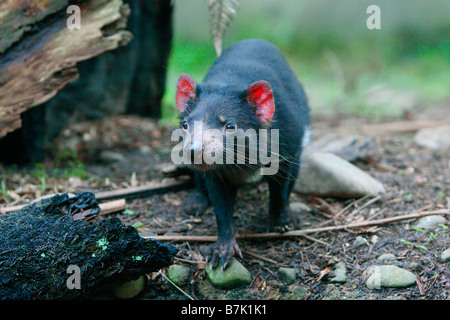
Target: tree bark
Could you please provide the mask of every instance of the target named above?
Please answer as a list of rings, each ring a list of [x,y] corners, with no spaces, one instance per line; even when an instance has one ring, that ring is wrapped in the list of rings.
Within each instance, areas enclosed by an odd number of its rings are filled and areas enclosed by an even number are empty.
[[[54,78],[53,90],[40,102],[48,101],[35,108],[25,106],[2,107],[2,90],[7,90],[0,79],[0,150],[9,150],[9,153],[0,154],[0,160],[8,163],[41,162],[47,153],[45,147],[58,136],[62,129],[71,122],[77,122],[84,119],[98,119],[109,115],[134,114],[155,118],[161,118],[161,100],[165,90],[165,82],[172,37],[172,5],[170,0],[124,0],[131,10],[126,29],[133,33],[133,40],[125,46],[104,53],[91,59],[94,55],[85,56],[90,48],[80,48],[72,59],[78,58],[76,68],[72,66],[58,72]],[[99,21],[96,25],[101,31],[102,38],[88,43],[97,47],[97,41],[101,42],[118,40],[117,45],[127,42],[129,34],[120,30],[117,26],[123,26],[123,18],[104,24]],[[92,11],[92,3],[97,4],[95,8],[118,2],[105,0],[77,1],[82,7],[82,30],[86,21],[85,13]],[[68,1],[56,0],[48,0],[55,5],[46,7],[47,16],[55,16],[69,5]],[[22,39],[28,32],[3,40],[1,28],[7,29],[0,18],[0,49],[16,42],[11,39]],[[27,27],[37,30],[49,28],[48,18],[41,18],[46,23],[36,22],[40,16],[36,14],[36,20],[28,21]],[[6,99],[10,105],[12,99],[19,95],[15,91]],[[8,57],[0,55],[0,73],[3,62]],[[51,99],[67,82],[72,82]],[[66,16],[58,20],[65,25]],[[117,10],[124,16],[126,12],[121,8]],[[48,61],[43,62],[39,65],[44,68]],[[4,5],[0,4],[0,16]],[[6,138],[2,139],[7,132],[11,132]],[[62,42],[64,49],[68,44]],[[12,131],[23,126],[20,130]],[[57,79],[62,83],[58,85]]]
[[[121,0],[95,0],[77,1],[55,0],[15,0],[8,0],[0,3],[0,36],[0,104],[0,138],[20,127],[22,123],[20,115],[27,110],[50,99],[67,84],[78,78],[76,63],[96,56],[125,44],[131,39],[131,33],[123,30],[128,12]],[[65,12],[69,4],[77,4],[81,10],[81,28],[72,30],[67,27],[67,20],[70,15]],[[104,35],[104,28],[108,28],[108,34]]]
[[[140,6],[141,16],[139,20],[139,43],[136,43],[137,49],[137,69],[133,81],[127,105],[127,113],[140,115],[158,119],[161,117],[161,102],[165,89],[166,75],[168,64],[168,60],[171,48],[172,32],[172,5],[170,0],[140,0]]]

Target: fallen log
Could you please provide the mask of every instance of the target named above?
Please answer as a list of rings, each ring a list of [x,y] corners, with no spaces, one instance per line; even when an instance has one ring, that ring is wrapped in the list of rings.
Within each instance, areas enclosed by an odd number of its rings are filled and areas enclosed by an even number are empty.
[[[98,206],[92,193],[81,193],[72,198],[65,194],[60,194],[42,200],[13,213],[0,216],[0,299],[46,299],[68,299],[91,298],[103,288],[135,279],[142,275],[156,271],[173,263],[173,259],[178,250],[173,246],[164,244],[152,239],[142,239],[134,227],[123,225],[119,218],[108,218],[92,223],[82,220],[77,221],[74,217],[80,210],[98,212]]]
[[[21,127],[22,121],[20,115],[27,110],[50,99],[67,84],[77,79],[78,75],[76,64],[128,43],[132,34],[124,30],[129,11],[121,0],[81,0],[77,1],[57,0],[0,1],[0,61],[0,138]],[[68,29],[67,21],[71,15],[65,12],[70,4],[76,4],[80,9],[81,22],[80,29]]]

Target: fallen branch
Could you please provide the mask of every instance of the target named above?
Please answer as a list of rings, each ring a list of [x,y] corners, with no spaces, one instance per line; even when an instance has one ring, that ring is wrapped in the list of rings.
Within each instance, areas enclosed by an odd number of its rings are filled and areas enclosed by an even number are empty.
[[[160,182],[154,182],[147,185],[109,191],[99,192],[95,194],[97,200],[104,200],[116,198],[135,198],[157,194],[164,193],[171,191],[179,190],[180,188],[184,188],[193,183],[191,179],[169,179],[171,180]]]
[[[125,210],[126,200],[124,199],[117,199],[119,200],[115,200],[99,204],[100,209],[100,215],[105,215]]]
[[[0,215],[5,214],[6,214],[17,211],[21,210],[22,208],[26,206],[27,205],[18,205],[16,206],[4,207],[0,207]]]
[[[416,120],[418,121],[400,121],[385,123],[364,125],[360,127],[360,131],[364,133],[369,134],[384,132],[415,132],[423,128],[433,128],[441,126],[447,123],[440,121]]]
[[[191,179],[171,179],[161,182],[153,182],[147,185],[136,187],[127,188],[114,190],[95,193],[96,200],[101,201],[115,199],[121,199],[121,201],[125,201],[124,198],[137,198],[157,194],[165,193],[170,191],[174,191],[185,188],[189,187],[193,183]],[[9,213],[17,211],[21,209],[27,205],[16,205],[18,206],[4,207],[0,207],[0,215]],[[54,195],[48,195],[44,197],[49,197]]]
[[[118,199],[120,200],[108,201],[110,202],[101,203],[99,204],[100,210],[100,214],[103,215],[121,211],[125,209],[125,205],[126,203],[125,199]],[[0,208],[0,215],[3,214],[7,214],[13,212],[18,211],[27,206],[28,205],[20,205],[18,206]],[[87,210],[82,213],[79,213],[74,215],[74,219],[76,220],[80,219],[80,217],[89,215],[89,214],[91,210]]]
[[[428,211],[417,213],[409,214],[387,218],[343,225],[327,227],[289,231],[282,233],[273,232],[253,234],[244,234],[236,235],[236,239],[245,240],[252,240],[275,239],[303,236],[313,233],[334,231],[371,226],[395,222],[403,220],[414,219],[426,216],[439,214],[450,215],[450,209],[444,209],[440,210]],[[213,242],[217,240],[217,236],[146,236],[143,238],[152,238],[161,241],[181,241],[204,242]]]

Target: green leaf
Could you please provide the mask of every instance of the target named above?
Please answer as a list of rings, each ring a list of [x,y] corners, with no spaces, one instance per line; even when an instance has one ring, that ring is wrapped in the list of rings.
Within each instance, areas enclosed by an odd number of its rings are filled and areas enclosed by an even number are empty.
[[[425,246],[421,245],[415,245],[415,247],[419,248],[425,251],[427,251],[427,248]]]
[[[134,215],[135,214],[134,211],[133,211],[129,209],[125,209],[122,213],[126,215]]]
[[[133,224],[132,227],[137,228],[135,229],[142,227],[143,225],[143,223],[141,222],[137,222]]]

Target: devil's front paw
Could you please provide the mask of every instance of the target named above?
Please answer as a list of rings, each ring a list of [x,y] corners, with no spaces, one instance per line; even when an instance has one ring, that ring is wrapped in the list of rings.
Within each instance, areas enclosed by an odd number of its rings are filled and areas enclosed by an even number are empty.
[[[202,215],[208,208],[209,206],[209,202],[207,197],[201,193],[196,191],[187,201],[184,206],[186,213],[191,215],[198,216]]]
[[[228,240],[218,240],[210,247],[210,251],[206,261],[210,262],[211,269],[215,269],[220,262],[221,269],[223,270],[227,267],[231,260],[233,256],[237,255],[241,258],[243,258],[242,253],[234,237]]]
[[[269,232],[277,232],[281,233],[289,231],[293,229],[288,218],[288,216],[287,212],[275,216],[271,215],[269,216],[268,229]]]

